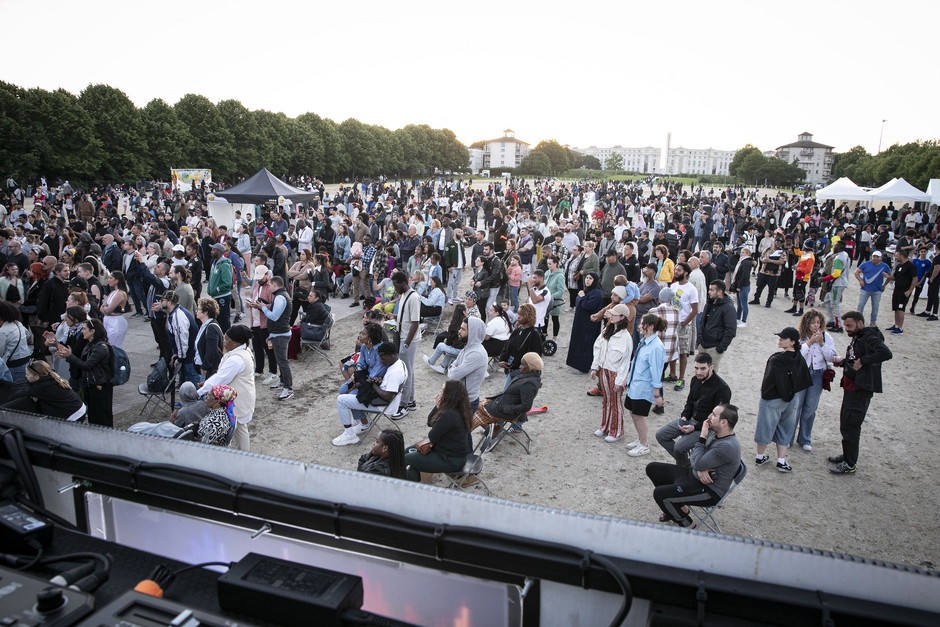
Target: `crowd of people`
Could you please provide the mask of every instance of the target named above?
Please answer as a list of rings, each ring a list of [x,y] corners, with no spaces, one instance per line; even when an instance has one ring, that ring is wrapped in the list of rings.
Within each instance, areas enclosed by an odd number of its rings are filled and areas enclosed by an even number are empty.
[[[798,324],[778,332],[780,352],[770,355],[760,387],[755,464],[771,462],[765,448],[776,445],[776,470],[790,473],[786,450],[795,443],[809,452],[819,392],[842,366],[842,454],[831,456],[836,474],[855,473],[860,429],[873,393],[881,392],[880,364],[892,357],[877,324],[881,294],[892,286],[893,335],[904,334],[906,311],[929,322],[938,320],[937,213],[890,205],[874,210],[830,202],[819,205],[810,195],[764,194],[738,186],[715,190],[653,180],[562,183],[555,180],[512,179],[475,185],[470,180],[366,181],[342,186],[331,195],[318,180],[304,176],[288,182],[321,195],[315,203],[256,207],[253,216],[236,213],[233,224],[218,224],[206,211],[206,189],[142,192],[110,185],[83,191],[41,180],[25,190],[15,184],[0,197],[0,345],[9,380],[19,385],[10,406],[110,426],[112,350],[123,346],[129,316],[147,319],[160,360],[202,399],[223,385],[233,391],[228,400],[209,401],[206,412],[228,402],[233,445],[249,451],[248,425],[265,385],[280,403],[295,396],[289,345],[301,326],[306,339],[321,339],[338,302],[364,310],[355,352],[344,362],[336,406],[343,432],[332,441],[337,447],[356,443],[372,424],[363,413],[381,406],[396,421],[419,409],[414,362],[428,321],[451,316],[423,362],[447,378],[428,415],[430,452],[422,452],[384,431],[359,466],[368,471],[415,479],[423,472],[456,472],[472,452],[474,415],[500,419],[508,430],[521,429],[542,383],[544,349],[570,327],[565,365],[597,382],[586,394],[602,398],[601,423],[594,434],[612,445],[624,437],[624,409],[629,410],[636,436],[626,447],[631,458],[650,454],[648,415],[665,413],[664,386],[689,394],[681,417],[653,434],[680,469],[648,468],[665,521],[692,524],[675,490],[704,502],[725,492],[741,458],[734,432],[738,413],[718,370],[739,329],[747,327],[751,306],[772,307],[780,292]],[[505,375],[501,395],[482,398],[481,385],[495,368]],[[850,276],[862,287],[857,308],[842,307]],[[852,336],[846,356],[836,356],[832,333]],[[46,398],[32,395],[37,385],[64,390]]]

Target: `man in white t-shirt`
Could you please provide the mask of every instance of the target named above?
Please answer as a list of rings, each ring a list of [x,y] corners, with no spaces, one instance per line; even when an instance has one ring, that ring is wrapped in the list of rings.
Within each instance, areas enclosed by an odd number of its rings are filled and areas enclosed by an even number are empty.
[[[675,383],[674,390],[679,391],[685,387],[684,376],[689,355],[694,353],[696,344],[696,318],[699,308],[699,297],[697,289],[688,279],[692,269],[687,262],[681,262],[675,265],[674,275],[675,281],[670,287],[675,294],[674,306],[679,309],[678,347],[679,353],[679,376]]]
[[[405,365],[398,357],[398,353],[394,343],[384,342],[378,348],[378,354],[381,362],[387,369],[383,376],[369,380],[380,404],[383,400],[388,406],[385,412],[392,414],[397,411],[399,403],[397,396],[398,390],[402,388],[408,376]],[[336,446],[343,446],[359,443],[358,435],[368,430],[369,422],[363,410],[376,409],[375,401],[368,406],[361,403],[357,398],[358,390],[351,393],[338,395],[337,408],[339,418],[345,431],[331,442]]]
[[[400,335],[399,357],[404,363],[407,373],[407,380],[402,394],[400,406],[397,412],[392,413],[391,417],[397,420],[403,418],[407,412],[416,409],[414,386],[414,362],[420,338],[419,331],[421,298],[418,294],[409,284],[408,276],[404,271],[396,270],[391,277],[396,292],[400,295],[396,320],[396,325]]]
[[[545,327],[546,315],[553,301],[550,290],[544,285],[544,271],[537,268],[529,278],[527,284],[531,303],[534,307],[536,311],[536,321],[535,326],[541,330]]]

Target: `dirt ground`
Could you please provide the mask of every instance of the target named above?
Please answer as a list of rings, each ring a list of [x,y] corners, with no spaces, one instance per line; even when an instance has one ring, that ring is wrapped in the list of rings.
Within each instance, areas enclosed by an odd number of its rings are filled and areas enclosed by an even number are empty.
[[[936,401],[924,387],[940,341],[940,326],[909,315],[903,336],[888,335],[887,342],[895,357],[884,367],[885,393],[875,396],[863,428],[859,469],[855,476],[832,476],[825,457],[841,452],[838,424],[841,389],[823,393],[813,434],[814,451],[807,453],[797,447],[789,453],[792,474],[777,473],[772,465],[755,467],[753,438],[761,378],[767,357],[777,350],[774,333],[798,320],[782,311],[790,304],[779,297],[770,309],[752,306],[747,328],[739,329],[719,372],[729,384],[742,416],[736,428],[750,473],[719,514],[723,530],[728,534],[850,554],[926,568],[940,565],[940,538],[933,530],[933,515],[940,501],[935,489],[932,452],[940,447],[938,429],[928,426],[929,417],[936,414]],[[496,498],[649,522],[656,521],[659,511],[652,499],[652,487],[643,470],[649,461],[672,461],[651,437],[657,428],[677,417],[687,394],[666,388],[666,415],[650,417],[651,455],[630,459],[625,444],[636,436],[627,413],[625,439],[611,445],[592,435],[600,423],[601,399],[585,396],[592,382],[565,365],[572,315],[564,312],[557,355],[545,359],[543,386],[535,402],[549,410],[530,419],[531,455],[507,439],[486,456],[482,476]],[[338,367],[330,367],[322,357],[312,355],[292,364],[296,396],[280,404],[274,391],[259,388],[257,409],[250,425],[252,452],[343,468],[353,468],[373,437],[355,446],[333,447],[330,440],[341,432],[334,400],[342,380]],[[432,334],[424,334],[416,361],[416,398],[419,408],[398,423],[408,445],[427,435],[426,416],[445,377],[423,365],[421,355],[431,353]],[[351,351],[362,319],[351,310],[334,326],[331,355],[335,360]],[[496,372],[485,381],[481,396],[500,392],[504,378]],[[137,421],[133,410],[115,418],[119,429]],[[844,309],[857,303],[858,287],[853,285],[845,296]],[[843,353],[849,338],[835,334],[836,349]],[[882,309],[878,326],[889,325],[891,313]],[[348,310],[348,300],[333,301],[336,311]]]

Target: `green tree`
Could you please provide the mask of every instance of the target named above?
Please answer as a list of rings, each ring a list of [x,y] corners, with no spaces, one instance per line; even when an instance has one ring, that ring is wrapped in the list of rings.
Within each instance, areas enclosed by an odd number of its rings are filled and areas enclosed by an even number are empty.
[[[91,117],[80,104],[77,97],[62,89],[51,92],[36,88],[28,90],[25,95],[25,107],[27,118],[33,126],[43,128],[45,141],[40,144],[40,158],[37,170],[52,179],[60,177],[72,181],[99,181],[99,170],[103,157],[102,145],[95,132]]]
[[[366,125],[353,118],[349,118],[340,124],[338,128],[344,150],[349,160],[346,170],[347,173],[354,177],[359,176],[369,176],[377,173],[379,163],[377,152],[378,146],[372,133]]]
[[[746,175],[754,176],[763,164],[764,157],[759,149],[750,144],[746,144],[743,148],[738,150],[735,154],[729,167],[729,173],[748,182],[752,182],[757,179],[748,179]]]
[[[550,140],[542,140],[531,152],[542,152],[547,156],[550,162],[551,166],[550,174],[554,175],[566,172],[569,168],[569,164],[567,152],[565,148],[559,144],[555,139]]]
[[[420,169],[418,145],[415,136],[411,131],[410,127],[406,126],[394,131],[402,151],[402,156],[401,169],[402,173],[410,174],[416,172]]]
[[[467,148],[457,140],[456,135],[449,129],[435,129],[434,131],[436,162],[434,166],[446,171],[459,170],[463,170],[469,167],[469,153]]]
[[[856,165],[861,158],[867,156],[871,157],[868,152],[861,146],[857,145],[844,153],[835,153],[833,163],[831,170],[832,177],[837,179],[847,175],[848,169]]]
[[[48,149],[48,143],[43,128],[28,117],[26,106],[26,92],[20,87],[0,81],[0,135],[3,139],[0,143],[0,176],[12,176],[20,183],[27,177],[39,174],[39,165],[43,151]]]
[[[543,151],[538,151],[532,150],[527,156],[523,158],[521,163],[518,169],[520,174],[542,176],[550,174],[552,169],[552,164],[547,154]]]
[[[282,113],[275,113],[264,110],[257,110],[250,113],[256,121],[258,130],[262,138],[259,148],[259,154],[263,165],[278,176],[285,174],[289,169],[291,161],[291,154],[289,146],[289,129],[286,115]]]
[[[316,114],[308,112],[298,117],[298,120],[309,126],[318,138],[319,143],[322,147],[322,151],[319,151],[320,159],[317,170],[307,173],[327,179],[333,179],[349,169],[349,162],[337,124],[328,118],[322,118]]]
[[[153,99],[140,112],[146,135],[149,139],[149,162],[150,166],[149,177],[160,180],[168,180],[171,169],[193,167],[195,163],[190,156],[193,146],[193,141],[188,128],[177,116],[174,108],[161,99]]]
[[[261,156],[260,152],[265,143],[265,138],[258,128],[258,122],[255,116],[237,100],[231,99],[221,101],[215,106],[233,140],[234,157],[234,175],[239,178],[248,178],[268,164]]]
[[[401,172],[403,168],[404,158],[404,152],[398,136],[387,128],[380,126],[370,126],[371,130],[378,149],[378,159],[379,163],[377,173],[392,174],[396,174]]]
[[[615,172],[623,171],[624,161],[622,154],[614,152],[605,160],[605,170]]]
[[[484,140],[480,140],[473,143],[468,147],[471,149],[478,149],[483,150],[485,147],[486,142]]]
[[[91,119],[97,136],[103,147],[100,175],[109,180],[136,182],[147,174],[150,169],[148,161],[149,150],[145,128],[140,112],[126,95],[122,91],[107,85],[89,85],[79,96],[79,102]]]
[[[290,119],[288,127],[289,144],[292,148],[289,171],[290,175],[317,175],[322,176],[323,150],[322,138],[316,133],[315,127],[304,121],[302,116],[294,119]]]
[[[602,168],[600,161],[596,157],[589,155],[585,155],[574,151],[569,148],[566,148],[570,169],[582,169],[601,170]]]
[[[212,168],[214,180],[231,180],[236,172],[234,140],[219,112],[213,103],[203,96],[187,93],[174,107],[178,117],[188,128],[193,140],[193,145],[190,157],[196,168]]]

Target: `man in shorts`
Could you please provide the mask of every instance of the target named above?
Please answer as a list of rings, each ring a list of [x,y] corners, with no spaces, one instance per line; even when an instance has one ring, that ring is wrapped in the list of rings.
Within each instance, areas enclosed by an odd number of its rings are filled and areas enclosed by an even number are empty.
[[[903,335],[904,313],[917,279],[917,271],[907,252],[899,250],[895,254],[897,264],[891,278],[894,283],[894,290],[892,296],[892,310],[894,314],[894,324],[886,329],[895,335]]]
[[[685,385],[684,376],[687,368],[688,356],[695,352],[696,340],[696,318],[699,308],[699,296],[697,290],[688,280],[691,272],[691,268],[688,263],[681,262],[676,265],[674,272],[675,281],[670,287],[675,294],[675,305],[679,310],[678,349],[679,353],[679,375],[674,387],[675,391],[681,391]]]

